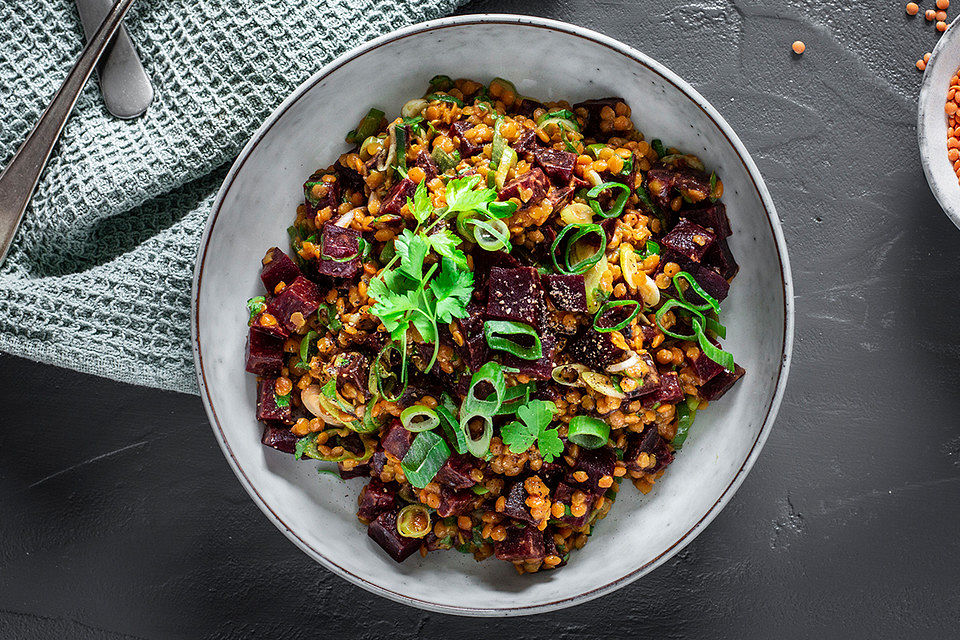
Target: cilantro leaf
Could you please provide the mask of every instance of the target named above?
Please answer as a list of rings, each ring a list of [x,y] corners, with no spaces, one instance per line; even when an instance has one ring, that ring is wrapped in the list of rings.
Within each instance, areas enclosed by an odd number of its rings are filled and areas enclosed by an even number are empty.
[[[449,229],[445,228],[427,237],[431,247],[440,256],[451,259],[458,266],[464,269],[468,268],[467,258],[463,251],[457,248],[461,242],[461,239]]]
[[[433,208],[426,185],[425,178],[417,186],[413,199],[407,198],[408,207],[415,217],[419,224],[423,224],[433,212]]]
[[[409,229],[404,229],[401,235],[395,239],[395,248],[401,259],[399,270],[419,282],[423,277],[423,262],[430,248],[429,241],[421,234],[415,234]]]
[[[474,211],[484,211],[488,203],[495,201],[498,192],[490,188],[474,189],[480,181],[479,174],[450,180],[446,186],[447,213]]]
[[[562,455],[563,444],[559,437],[557,429],[548,429],[557,411],[556,405],[552,402],[539,400],[532,400],[517,409],[516,413],[519,420],[504,426],[501,430],[502,441],[507,444],[511,452],[518,454],[528,449],[536,440],[541,455],[546,462],[552,462],[556,456]]]
[[[442,269],[437,277],[432,279],[429,285],[429,289],[436,298],[436,317],[439,322],[448,323],[455,318],[462,318],[467,316],[466,307],[470,302],[473,291],[473,272],[457,269],[452,259],[444,257],[442,261]]]

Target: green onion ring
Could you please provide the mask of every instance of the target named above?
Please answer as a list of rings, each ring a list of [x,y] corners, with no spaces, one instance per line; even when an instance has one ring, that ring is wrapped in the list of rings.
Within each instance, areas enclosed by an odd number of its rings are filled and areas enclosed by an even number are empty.
[[[493,430],[493,423],[492,418],[488,415],[480,413],[462,413],[459,424],[465,435],[466,441],[466,447],[468,452],[478,458],[482,458],[487,455],[492,438]],[[473,439],[470,434],[469,425],[469,421],[476,417],[484,419],[484,428],[483,432],[479,438]]]
[[[606,422],[596,418],[585,416],[576,416],[570,420],[568,430],[568,439],[579,446],[588,449],[596,449],[605,445],[608,441],[610,430],[610,425]]]
[[[467,453],[467,438],[459,422],[455,417],[458,409],[448,394],[444,394],[441,403],[436,410],[442,429],[455,450],[459,454]]]
[[[673,338],[683,340],[692,340],[696,339],[696,332],[688,335],[675,333],[663,327],[661,320],[663,316],[671,309],[676,307],[684,309],[694,314],[698,317],[702,319],[703,317],[702,313],[698,310],[689,306],[685,303],[673,298],[669,298],[655,314],[655,322],[659,329],[666,335]]]
[[[411,432],[415,433],[432,430],[439,425],[439,419],[436,412],[432,409],[423,405],[413,405],[403,410],[400,415],[400,419],[404,428]]]
[[[690,273],[682,270],[673,277],[673,282],[678,294],[683,296],[683,291],[680,286],[680,279],[686,280],[690,288],[699,296],[706,301],[704,304],[695,304],[687,300],[685,301],[701,311],[705,311],[712,308],[716,313],[720,312],[719,302],[704,290]]]
[[[427,535],[432,529],[430,516],[428,508],[421,504],[409,504],[400,510],[397,517],[397,530],[401,536],[412,538],[421,538]]]
[[[529,360],[538,360],[544,355],[540,338],[535,329],[529,325],[513,321],[487,320],[484,324],[484,332],[487,343],[490,348],[507,352],[522,359]],[[502,336],[507,335],[524,335],[533,338],[533,345],[529,347],[522,346],[514,341]]]
[[[593,326],[594,330],[600,333],[604,333],[618,331],[628,326],[633,319],[639,314],[642,308],[640,302],[633,300],[617,300],[615,301],[609,301],[603,304],[594,317]],[[597,326],[598,321],[605,312],[617,307],[633,305],[634,309],[628,318],[610,328],[601,328]]]
[[[437,100],[454,104],[457,106],[462,108],[464,105],[463,101],[451,95],[444,93],[435,93],[437,92],[426,95],[424,99],[431,101]]]
[[[699,402],[697,398],[692,396],[688,396],[685,402],[676,404],[676,413],[678,417],[678,425],[676,433],[674,437],[671,441],[671,445],[676,449],[680,448],[686,440],[689,430],[693,423],[699,406]]]
[[[487,211],[493,218],[502,219],[512,216],[518,208],[518,203],[509,200],[501,202],[499,201],[490,202],[487,206]]]
[[[376,379],[376,388],[375,392],[385,399],[392,402],[398,400],[405,390],[407,385],[407,363],[401,346],[398,346],[395,342],[391,342],[384,346],[375,359],[371,367],[371,375]],[[384,380],[394,379],[398,378],[396,374],[383,366],[382,358],[392,350],[401,354],[401,373],[399,381],[402,386],[395,395],[391,395],[384,390]]]
[[[584,224],[572,223],[564,227],[558,234],[551,247],[551,258],[555,267],[558,272],[569,274],[581,274],[586,272],[598,262],[604,256],[606,249],[606,235],[598,224]],[[577,240],[592,233],[596,233],[600,237],[601,246],[596,253],[573,266],[570,265],[570,254]],[[565,236],[573,229],[579,229],[567,244],[564,257],[565,268],[560,265],[556,258],[556,251]]]
[[[450,451],[447,445],[441,437],[432,431],[419,432],[401,462],[401,466],[407,479],[414,487],[423,488],[432,480],[443,465],[450,456]]]
[[[488,251],[497,251],[503,249],[509,249],[510,245],[509,239],[510,237],[509,230],[501,220],[494,218],[488,220],[484,220],[477,218],[471,218],[466,220],[466,225],[474,225],[476,228],[472,234],[477,244],[482,248]],[[477,233],[481,231],[485,233]]]
[[[472,376],[470,386],[461,407],[461,413],[473,413],[486,416],[494,415],[504,401],[506,390],[506,384],[504,376],[504,369],[500,364],[493,362],[487,362]],[[482,400],[476,396],[476,391],[481,382],[487,382],[494,388],[493,399]]]
[[[310,346],[312,341],[316,341],[319,333],[311,329],[301,340],[299,348],[300,361],[306,366],[308,361]]]
[[[594,212],[601,218],[612,218],[620,216],[630,195],[630,188],[622,183],[616,182],[605,182],[590,189],[586,195],[591,199],[589,203]],[[594,199],[602,192],[608,189],[620,189],[620,192],[611,208],[607,211],[603,211],[598,202]]]
[[[702,326],[695,318],[692,322],[696,335],[697,340],[704,355],[713,361],[722,366],[729,372],[734,372],[735,368],[735,364],[733,355],[715,346],[707,339]]]

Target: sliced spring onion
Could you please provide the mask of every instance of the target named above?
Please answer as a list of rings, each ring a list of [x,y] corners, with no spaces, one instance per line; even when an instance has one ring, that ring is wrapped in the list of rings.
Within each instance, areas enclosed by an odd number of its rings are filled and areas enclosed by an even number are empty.
[[[560,210],[560,218],[566,224],[588,224],[593,222],[593,209],[588,205],[581,203],[571,203]]]
[[[456,150],[449,154],[439,147],[435,147],[431,155],[432,159],[436,162],[441,173],[445,173],[450,170],[454,169],[460,162],[460,158],[459,151]]]
[[[373,410],[375,405],[379,398],[375,396],[366,405],[362,421],[360,421],[360,424],[355,426],[354,430],[360,433],[369,433],[378,431],[383,426],[383,421],[373,415]]]
[[[346,136],[346,142],[353,144],[358,144],[376,133],[381,121],[386,114],[382,111],[375,108],[371,108],[361,121],[356,129],[349,132]]]
[[[463,101],[449,94],[440,92],[434,92],[425,96],[425,100],[431,101],[435,100],[450,103],[462,108],[464,105]]]
[[[586,151],[590,154],[596,159],[600,158],[599,157],[599,153],[602,149],[607,148],[608,145],[603,143],[594,143],[586,146]]]
[[[575,116],[570,110],[559,110],[542,114],[536,121],[537,127],[541,129],[551,124],[556,124],[562,129],[563,127],[575,132],[580,132],[580,128]]]
[[[587,197],[590,198],[590,206],[597,215],[602,218],[613,218],[621,215],[630,193],[630,188],[622,183],[616,182],[604,182],[590,189],[587,193]],[[608,189],[619,189],[620,193],[609,210],[605,211],[601,208],[600,204],[595,200],[601,193]]]
[[[437,74],[429,80],[428,93],[431,93],[441,91],[448,91],[454,87],[454,81],[449,76]]]
[[[518,408],[529,401],[531,393],[536,390],[536,386],[534,382],[530,382],[523,384],[519,384],[512,387],[508,387],[504,396],[504,400],[495,415],[507,415],[515,413]]]
[[[596,449],[605,445],[608,441],[610,430],[610,425],[606,422],[596,418],[585,416],[576,416],[569,422],[568,433],[568,440],[578,445],[587,449]]]
[[[411,432],[415,433],[432,430],[440,424],[437,412],[430,408],[423,405],[413,405],[403,410],[400,415],[400,419],[404,428]]]
[[[515,150],[507,145],[503,150],[494,178],[495,185],[498,191],[503,189],[510,169],[515,166],[518,160],[518,156]]]
[[[432,529],[430,514],[428,508],[421,504],[411,504],[402,508],[399,512],[397,518],[397,530],[401,536],[412,538],[421,538],[427,535]]]
[[[266,309],[266,300],[264,296],[257,296],[247,300],[246,304],[250,315],[249,319],[251,323],[256,316]]]
[[[407,163],[406,157],[408,145],[408,131],[406,126],[396,126],[394,130],[396,149],[396,166],[400,169],[403,176],[406,177]]]
[[[505,351],[517,357],[527,360],[537,360],[543,356],[541,340],[536,330],[529,325],[513,321],[487,320],[484,324],[484,330],[487,343],[491,349]],[[532,340],[532,344],[528,346],[522,345],[504,336],[527,336]]]
[[[717,347],[710,342],[704,332],[702,326],[697,319],[693,319],[692,323],[696,334],[697,340],[703,353],[711,360],[724,367],[727,371],[732,372],[736,369],[733,355]]]
[[[666,150],[661,140],[659,139],[653,139],[651,142],[651,147],[658,156],[659,159],[662,159],[667,156]]]
[[[641,312],[641,304],[635,300],[616,300],[604,303],[597,312],[594,318],[593,327],[597,332],[602,333],[618,331],[626,327]],[[633,310],[629,317],[612,327],[606,328],[601,328],[597,324],[604,313],[617,307],[633,305]]]
[[[640,355],[630,350],[628,357],[620,362],[607,366],[605,370],[609,373],[621,373],[633,366],[641,361]]]
[[[324,455],[320,452],[316,443],[317,433],[311,433],[296,442],[296,451],[298,460],[304,456],[315,459],[330,462],[342,462],[350,460],[360,462],[366,462],[374,453],[375,445],[370,439],[358,436],[346,428],[329,428],[321,432],[329,434],[325,444],[332,449],[339,445],[344,451],[340,454]],[[343,445],[343,441],[347,438],[358,438],[364,449],[362,453],[355,453]]]
[[[484,495],[490,491],[485,485],[479,484],[474,485],[470,489],[477,495]]]
[[[494,362],[487,362],[472,376],[470,386],[461,407],[461,413],[475,413],[479,415],[494,415],[504,401],[506,390],[506,385],[503,366]],[[484,382],[488,383],[493,389],[493,395],[485,399],[481,399],[476,395],[480,386]]]
[[[584,278],[587,301],[588,312],[595,313],[610,294],[601,285],[601,280],[610,266],[605,254],[599,261],[584,274]]]
[[[580,377],[582,373],[589,370],[588,366],[578,363],[571,363],[558,366],[554,368],[551,374],[552,379],[557,383],[561,385],[575,387],[582,387],[584,385]]]
[[[557,271],[568,274],[580,274],[585,272],[595,265],[604,256],[606,249],[606,236],[602,228],[595,224],[568,224],[558,234],[551,247],[551,257]],[[571,266],[571,254],[578,240],[590,234],[596,234],[600,241],[600,247],[595,253]],[[571,231],[575,231],[573,237],[568,241],[564,251],[564,266],[560,265],[557,260],[557,250],[566,235]]]
[[[407,384],[407,361],[405,355],[405,345],[401,346],[392,341],[384,346],[371,365],[370,376],[371,393],[379,395],[389,401],[396,401],[405,391]],[[399,377],[390,369],[389,362],[385,363],[384,359],[388,360],[392,352],[400,353],[401,360],[401,372]],[[395,389],[399,386],[399,390]]]
[[[498,251],[502,249],[509,251],[510,245],[510,237],[509,230],[503,221],[495,218],[486,220],[475,218],[471,218],[466,221],[466,224],[475,227],[471,234],[477,244],[486,251]]]
[[[423,488],[432,480],[443,465],[450,456],[449,448],[443,439],[433,431],[424,431],[419,433],[413,441],[410,448],[401,462],[401,466],[407,479],[414,487]]]
[[[661,246],[656,242],[651,240],[647,240],[645,247],[645,253],[644,258],[648,257],[651,255],[657,254],[659,255],[661,251]]]
[[[491,94],[494,87],[499,88],[499,99],[508,105],[511,104],[520,97],[515,85],[511,82],[505,79],[496,76],[490,83]],[[505,99],[509,95],[513,97],[509,101]]]
[[[500,219],[506,218],[512,216],[518,208],[518,203],[511,201],[506,201],[502,202],[498,201],[488,203],[487,208],[487,212],[495,218]]]
[[[682,296],[685,293],[680,284],[680,280],[685,280],[690,288],[706,302],[700,305],[688,302],[692,306],[701,311],[705,311],[712,308],[715,313],[720,313],[719,302],[704,290],[690,273],[685,271],[681,271],[674,276],[673,282],[678,294]]]
[[[424,99],[412,99],[403,105],[401,109],[401,114],[405,119],[409,119],[412,121],[406,123],[413,125],[419,124],[419,121],[413,122],[427,106],[428,105],[428,101]]]
[[[642,203],[649,212],[653,214],[663,223],[664,221],[664,217],[658,206],[653,202],[646,188],[642,185],[636,188],[635,192],[638,196],[638,200]]]
[[[467,438],[456,416],[457,412],[457,407],[449,395],[444,394],[441,403],[436,410],[441,426],[449,442],[455,451],[459,454],[467,453]]]
[[[586,371],[581,374],[581,379],[591,388],[599,393],[610,397],[622,399],[626,398],[626,395],[614,385],[613,381],[607,376],[593,371]]]
[[[489,415],[477,413],[464,413],[461,409],[460,425],[466,435],[466,443],[467,451],[476,457],[481,458],[487,455],[492,438],[493,430],[493,423],[492,419]],[[474,439],[470,433],[469,422],[474,418],[480,418],[484,420],[484,428],[481,437]]]
[[[683,444],[688,436],[689,430],[693,423],[699,406],[699,401],[696,397],[688,396],[685,402],[676,404],[676,413],[678,417],[678,426],[674,437],[671,441],[671,445],[678,450]]]
[[[501,132],[501,127],[503,116],[497,116],[494,125],[494,134],[491,147],[491,164],[499,166],[502,155],[507,144],[506,139]]]

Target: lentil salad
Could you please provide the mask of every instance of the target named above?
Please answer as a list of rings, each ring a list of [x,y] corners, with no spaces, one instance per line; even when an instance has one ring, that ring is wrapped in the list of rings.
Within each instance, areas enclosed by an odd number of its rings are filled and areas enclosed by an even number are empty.
[[[358,516],[372,538],[397,562],[416,552],[450,549],[511,562],[521,573],[561,567],[611,508],[624,478],[647,494],[683,445],[696,415],[733,386],[745,372],[719,344],[727,329],[720,323],[720,306],[738,269],[726,239],[732,234],[722,198],[723,182],[696,157],[645,139],[631,121],[631,109],[620,97],[543,103],[520,95],[510,82],[497,78],[488,84],[436,75],[424,96],[407,102],[390,122],[374,107],[345,138],[354,148],[308,178],[291,233],[292,258],[275,246],[267,251],[260,276],[267,293],[247,301],[251,319],[245,367],[257,377],[257,419],[264,423],[263,444],[298,457],[337,462],[340,477],[368,479],[358,499]]]

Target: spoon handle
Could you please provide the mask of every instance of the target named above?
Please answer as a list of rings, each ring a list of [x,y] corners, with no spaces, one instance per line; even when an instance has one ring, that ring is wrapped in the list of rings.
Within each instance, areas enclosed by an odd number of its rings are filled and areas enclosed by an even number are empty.
[[[5,258],[30,199],[46,164],[79,95],[107,46],[121,25],[124,17],[135,0],[116,0],[100,27],[88,43],[33,129],[0,176],[0,265]]]

